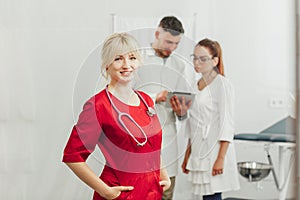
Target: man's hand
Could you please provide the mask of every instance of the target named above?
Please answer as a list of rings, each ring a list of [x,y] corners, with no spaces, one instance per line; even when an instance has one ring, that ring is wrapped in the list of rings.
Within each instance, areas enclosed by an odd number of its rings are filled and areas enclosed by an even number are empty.
[[[155,102],[157,103],[164,102],[166,101],[168,92],[169,91],[165,90],[157,94]]]
[[[187,110],[191,107],[192,103],[192,101],[190,101],[186,102],[184,97],[183,96],[180,100],[175,94],[174,96],[172,96],[170,100],[170,104],[173,110],[176,114],[176,115],[181,117],[186,115],[187,114]]]

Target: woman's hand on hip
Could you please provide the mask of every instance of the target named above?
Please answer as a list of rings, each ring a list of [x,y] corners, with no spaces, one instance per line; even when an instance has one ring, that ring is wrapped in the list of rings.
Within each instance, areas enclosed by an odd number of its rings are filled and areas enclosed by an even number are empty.
[[[129,191],[134,189],[134,187],[132,186],[112,186],[114,187],[109,187],[107,191],[103,192],[104,194],[100,196],[102,196],[106,199],[111,200],[115,199],[121,195],[121,192],[125,191]]]
[[[167,176],[167,180],[162,180],[158,183],[162,186],[163,190],[164,191],[165,191],[170,188],[171,184],[170,178],[168,177]]]

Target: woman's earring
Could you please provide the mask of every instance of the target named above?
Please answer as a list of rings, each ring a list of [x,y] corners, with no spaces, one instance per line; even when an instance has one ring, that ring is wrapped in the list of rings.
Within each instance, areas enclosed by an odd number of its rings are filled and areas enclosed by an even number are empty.
[[[108,72],[108,67],[106,67],[105,70],[105,77],[107,80],[109,75]]]

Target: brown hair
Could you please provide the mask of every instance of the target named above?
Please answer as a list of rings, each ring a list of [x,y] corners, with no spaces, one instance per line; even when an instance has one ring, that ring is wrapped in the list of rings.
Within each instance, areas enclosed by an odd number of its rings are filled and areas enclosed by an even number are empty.
[[[217,68],[216,71],[220,74],[224,76],[225,76],[224,71],[224,67],[222,55],[222,50],[220,44],[216,41],[214,41],[206,38],[202,40],[198,42],[199,43],[195,46],[202,46],[208,49],[210,53],[213,57],[218,57],[219,59],[219,61],[216,67]]]
[[[167,16],[163,18],[162,18],[159,24],[159,27],[163,28],[163,30],[169,32],[171,35],[176,36],[184,33],[184,29],[182,24],[181,21],[174,16]]]

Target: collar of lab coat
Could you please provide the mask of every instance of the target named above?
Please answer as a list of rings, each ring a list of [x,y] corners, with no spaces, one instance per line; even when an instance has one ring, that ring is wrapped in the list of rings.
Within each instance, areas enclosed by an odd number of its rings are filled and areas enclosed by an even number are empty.
[[[172,53],[169,57],[165,58],[162,58],[158,56],[157,56],[156,52],[152,46],[152,44],[150,44],[150,47],[144,50],[144,55],[145,55],[150,58],[154,58],[153,57],[161,59],[163,61],[163,65],[165,65],[168,59],[172,57]]]

